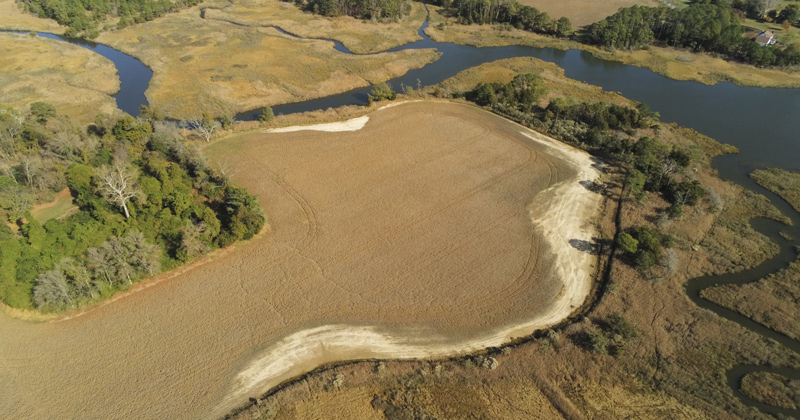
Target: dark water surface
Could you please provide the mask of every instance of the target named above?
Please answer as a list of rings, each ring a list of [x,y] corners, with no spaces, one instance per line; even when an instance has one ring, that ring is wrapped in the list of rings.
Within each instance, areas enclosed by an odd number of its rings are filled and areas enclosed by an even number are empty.
[[[766,195],[774,205],[792,220],[794,227],[789,227],[770,220],[758,219],[752,221],[753,227],[780,245],[781,253],[757,267],[739,273],[693,279],[687,283],[687,294],[696,304],[763,336],[775,340],[800,355],[800,342],[771,330],[737,313],[702,299],[699,294],[702,289],[719,284],[742,284],[755,281],[784,268],[797,258],[796,247],[800,245],[800,215],[779,197],[754,183],[747,175],[754,169],[772,167],[800,171],[800,90],[744,87],[725,82],[710,87],[700,83],[667,79],[646,69],[598,59],[583,51],[514,46],[481,48],[447,43],[436,43],[425,35],[426,22],[419,31],[422,40],[388,50],[389,52],[410,49],[434,48],[443,54],[439,60],[388,82],[397,90],[402,84],[413,87],[433,85],[466,69],[500,59],[518,57],[534,57],[556,64],[564,69],[567,77],[601,87],[607,91],[616,91],[628,98],[645,103],[661,114],[661,120],[692,128],[721,142],[739,147],[740,153],[715,158],[713,164],[721,177]],[[106,46],[39,32],[40,36],[62,40],[88,48],[111,60],[117,67],[121,81],[121,90],[114,96],[121,110],[137,116],[140,106],[148,104],[144,95],[153,72],[136,59]],[[272,107],[276,114],[286,114],[324,109],[346,105],[365,105],[371,88],[367,87],[324,98]],[[738,389],[739,382],[746,373],[760,371],[779,373],[796,379],[800,378],[800,370],[777,367],[742,365],[727,371],[727,380],[733,391],[744,403],[768,413],[800,416],[800,410],[785,410],[755,402],[743,396]],[[261,110],[255,110],[237,115],[238,120],[255,120]],[[346,54],[352,53],[339,42],[333,41],[336,50]],[[788,233],[792,240],[784,239],[779,232]]]

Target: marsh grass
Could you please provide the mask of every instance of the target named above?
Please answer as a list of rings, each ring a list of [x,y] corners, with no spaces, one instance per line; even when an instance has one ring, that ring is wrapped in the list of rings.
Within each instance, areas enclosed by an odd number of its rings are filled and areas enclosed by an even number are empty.
[[[101,34],[100,40],[140,59],[155,72],[146,95],[152,106],[166,116],[179,119],[195,118],[206,111],[215,116],[245,111],[275,104],[299,101],[321,97],[384,81],[435,60],[439,55],[430,49],[364,56],[348,55],[335,51],[331,42],[318,40],[304,40],[281,34],[276,29],[244,27],[225,22],[204,20],[190,11],[186,11],[112,33]]]
[[[722,81],[726,81],[745,86],[768,87],[800,87],[800,72],[797,68],[781,69],[766,69],[721,59],[709,54],[676,49],[651,46],[647,49],[633,51],[619,50],[611,51],[569,40],[550,37],[498,25],[458,25],[453,18],[445,16],[439,8],[429,6],[431,10],[430,27],[425,31],[431,38],[439,42],[450,42],[469,45],[482,46],[524,45],[562,49],[580,49],[588,52],[599,58],[650,69],[663,76],[678,80],[690,80],[712,85]]]
[[[357,54],[373,53],[418,40],[417,31],[424,21],[427,13],[423,5],[414,1],[409,15],[397,21],[377,22],[360,20],[347,16],[329,18],[304,12],[291,3],[274,0],[245,0],[225,9],[205,10],[206,19],[225,21],[251,27],[278,27],[287,32],[304,38],[333,39],[341,42],[350,50]]]
[[[110,114],[116,110],[116,101],[110,96],[120,88],[115,66],[108,60],[86,49],[63,42],[23,34],[0,33],[0,96],[2,103],[20,109],[26,109],[31,102],[42,101],[53,104],[59,113],[67,115],[81,123],[88,123],[94,120],[94,116],[99,112]]]

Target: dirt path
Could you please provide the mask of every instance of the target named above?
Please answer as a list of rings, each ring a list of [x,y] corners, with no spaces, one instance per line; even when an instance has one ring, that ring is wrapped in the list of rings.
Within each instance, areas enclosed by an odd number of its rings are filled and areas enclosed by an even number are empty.
[[[0,384],[0,418],[214,418],[285,379],[329,360],[369,357],[418,357],[456,353],[496,344],[560,320],[583,301],[589,290],[594,257],[571,246],[570,240],[591,240],[593,230],[587,225],[601,198],[578,184],[596,178],[588,156],[483,111],[465,105],[414,103],[373,112],[359,131],[329,132],[254,133],[213,144],[208,152],[235,165],[235,181],[258,194],[270,217],[270,234],[213,255],[203,262],[153,281],[83,315],[64,320],[36,324],[0,317]]]

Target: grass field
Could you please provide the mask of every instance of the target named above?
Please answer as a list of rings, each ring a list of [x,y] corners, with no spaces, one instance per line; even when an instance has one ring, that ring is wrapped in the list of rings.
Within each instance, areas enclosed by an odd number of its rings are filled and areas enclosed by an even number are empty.
[[[98,40],[139,58],[155,72],[147,93],[150,104],[167,116],[182,119],[197,118],[203,111],[218,115],[249,110],[265,106],[321,97],[387,80],[435,60],[438,56],[433,51],[423,50],[364,56],[346,55],[335,51],[331,42],[316,40],[303,40],[284,35],[271,28],[250,28],[223,22],[201,19],[195,9],[166,16],[155,21],[133,26],[120,31],[102,34]]]
[[[537,0],[520,0],[520,4],[531,6],[549,14],[551,18],[557,19],[563,16],[568,17],[572,23],[573,28],[577,29],[581,27],[601,20],[606,17],[615,13],[621,8],[628,7],[635,5],[652,6],[658,6],[662,4],[656,0],[610,0],[606,1],[588,0],[569,0],[559,1]]]
[[[31,324],[0,316],[1,352],[8,355],[0,363],[0,379],[8,386],[0,398],[0,417],[91,417],[196,418],[216,407],[226,413],[230,406],[216,406],[229,392],[239,395],[238,373],[285,335],[330,324],[376,325],[377,331],[422,339],[425,345],[477,340],[479,336],[551,311],[552,303],[573,295],[565,284],[588,286],[593,256],[569,246],[567,239],[591,238],[593,227],[575,213],[593,217],[599,196],[581,187],[576,176],[592,167],[574,168],[559,157],[565,147],[524,137],[519,126],[473,107],[453,104],[414,103],[372,112],[365,127],[355,132],[325,133],[304,131],[280,134],[253,133],[213,143],[207,150],[216,160],[229,162],[235,182],[258,195],[269,215],[271,232],[216,254],[189,267],[140,284],[81,315],[55,322]],[[296,348],[269,360],[292,365],[303,348]],[[562,221],[536,229],[533,222],[546,213]],[[241,404],[248,395],[266,390],[256,385],[232,404]],[[312,368],[319,358],[298,363],[297,369]],[[587,204],[575,205],[574,198],[588,198]],[[553,235],[563,235],[563,241],[549,242]],[[561,269],[574,271],[564,279]],[[560,209],[553,204],[573,203]],[[317,348],[314,341],[300,343]],[[570,305],[557,310],[571,312]]]
[[[41,19],[31,14],[22,11],[15,0],[0,0],[0,29],[28,31],[31,30],[62,34],[67,29],[53,20],[49,19]]]
[[[51,202],[35,206],[31,211],[32,215],[39,223],[43,224],[51,219],[56,219],[65,216],[74,210],[77,210],[77,206],[74,203],[68,188],[66,188],[57,194],[53,201]]]
[[[356,54],[372,53],[386,50],[392,47],[415,41],[421,38],[416,33],[425,20],[427,12],[422,3],[413,2],[411,13],[397,22],[374,22],[364,21],[347,16],[328,18],[302,11],[292,3],[276,0],[244,0],[224,9],[207,9],[205,13],[206,19],[227,21],[248,26],[276,26],[288,32],[304,38],[334,39],[339,41]]]
[[[63,42],[27,35],[0,33],[0,102],[21,109],[27,108],[30,103],[37,101],[49,102],[56,106],[58,113],[65,114],[82,123],[90,123],[98,113],[111,114],[116,108],[116,101],[110,96],[120,88],[115,66],[108,60],[86,49]]]

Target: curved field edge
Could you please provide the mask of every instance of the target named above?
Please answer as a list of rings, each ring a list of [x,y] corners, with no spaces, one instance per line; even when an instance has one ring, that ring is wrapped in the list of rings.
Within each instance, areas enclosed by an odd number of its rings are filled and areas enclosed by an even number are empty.
[[[567,241],[577,236],[590,238],[594,232],[587,232],[586,224],[595,218],[602,197],[587,190],[578,182],[584,180],[595,181],[600,174],[593,166],[594,161],[588,153],[564,144],[520,125],[520,132],[534,142],[546,147],[550,153],[573,165],[577,172],[571,180],[561,182],[541,193],[545,198],[531,209],[531,221],[544,235],[556,256],[555,265],[564,283],[564,287],[557,301],[550,305],[546,313],[520,323],[508,326],[469,340],[453,342],[445,337],[405,337],[385,332],[376,327],[347,325],[328,325],[293,333],[260,354],[236,375],[236,384],[221,405],[209,414],[208,418],[221,416],[243,401],[249,395],[263,393],[285,381],[309,371],[323,364],[369,358],[392,359],[412,359],[444,357],[468,353],[505,344],[516,338],[529,335],[535,331],[553,326],[565,320],[583,305],[591,291],[596,257],[573,249]],[[479,112],[489,112],[472,107]],[[405,104],[392,104],[401,107]]]
[[[131,396],[118,399],[114,409],[116,414],[143,417],[197,417],[205,415],[230,392],[238,388],[236,375],[271,345],[300,330],[327,325],[346,325],[367,317],[359,308],[326,303],[338,286],[331,282],[299,281],[305,271],[315,272],[314,262],[304,255],[303,246],[310,246],[303,223],[286,225],[282,214],[268,211],[272,233],[211,255],[195,264],[143,283],[105,303],[54,322],[28,323],[2,316],[0,330],[8,338],[4,345],[18,350],[37,342],[36,348],[0,363],[0,374],[10,385],[11,392],[0,399],[0,413],[7,417],[52,415],[102,417],[108,415],[107,394]],[[461,338],[439,339],[441,345],[467,340],[523,318],[526,310],[546,312],[550,297],[559,294],[560,282],[553,274],[546,295],[530,286],[539,280],[525,280],[530,296],[518,298],[516,275],[502,279],[503,266],[494,279],[506,285],[486,288],[483,282],[466,284],[469,295],[456,298],[462,302],[461,312],[477,315],[451,319],[454,308],[444,306],[430,310],[420,305],[427,318],[414,317],[421,328],[405,329],[407,299],[396,300],[393,292],[374,296],[389,299],[391,311],[376,313],[388,318],[375,320],[411,337],[431,336],[442,337],[443,331]],[[537,184],[520,184],[513,177],[497,185],[532,191],[514,202],[512,226],[525,226],[519,261],[532,252],[549,254],[548,247],[537,237],[528,237],[533,230],[529,204]],[[519,134],[520,127],[470,106],[419,104],[430,109],[447,106],[470,110],[470,115],[487,123],[470,131],[482,147],[496,147],[483,139],[483,129],[497,125],[505,133],[516,133],[512,142],[499,141],[501,147],[515,152],[510,156],[517,160],[525,157],[517,152],[532,142]],[[266,178],[256,173],[267,185],[267,190],[258,190],[262,200],[276,202],[269,188],[291,187],[281,175]],[[573,181],[573,170],[565,163],[561,175],[543,180],[546,187],[556,180]],[[370,119],[394,121],[390,108],[370,115]],[[297,274],[284,279],[264,275],[270,269],[279,275],[282,268]],[[472,309],[474,301],[504,317],[506,322],[498,321],[495,314]],[[434,291],[449,301],[451,292],[459,290],[444,286]],[[296,315],[326,305],[314,318],[306,315],[295,321]],[[473,239],[487,257],[497,250]],[[444,325],[441,332],[433,334],[424,320],[434,320],[431,325]],[[548,160],[541,156],[542,167],[559,164],[556,157]],[[450,143],[447,160],[461,150]],[[539,196],[562,193],[562,188],[551,188]],[[63,364],[64,357],[78,353],[83,356]],[[501,218],[482,229],[506,225]],[[362,139],[362,147],[372,143],[369,132]],[[455,165],[451,167],[456,175],[469,173]],[[301,161],[317,155],[297,152]],[[460,204],[446,214],[461,215]],[[454,203],[448,198],[435,211]],[[394,286],[402,293],[407,286],[400,282]],[[457,270],[461,265],[450,259],[447,263]],[[485,170],[497,166],[481,161]],[[271,254],[263,254],[263,246],[271,247]],[[292,321],[296,326],[282,324],[280,319]],[[74,386],[74,378],[81,378],[81,386]],[[294,205],[287,195],[285,205]],[[212,144],[225,146],[228,140]],[[153,405],[154,400],[170,403]],[[548,254],[541,264],[552,260]],[[594,259],[587,255],[576,260]],[[485,213],[472,213],[473,219]],[[505,190],[493,186],[495,193]]]

